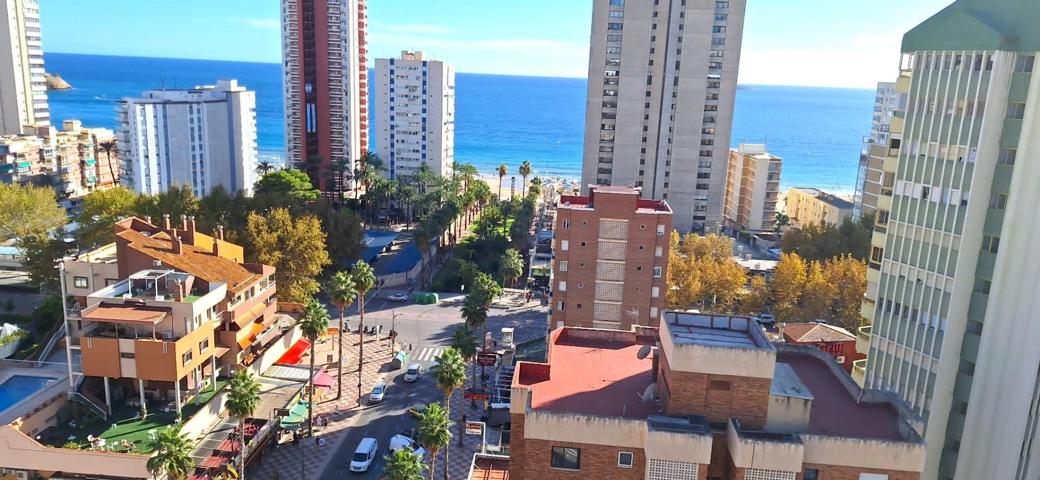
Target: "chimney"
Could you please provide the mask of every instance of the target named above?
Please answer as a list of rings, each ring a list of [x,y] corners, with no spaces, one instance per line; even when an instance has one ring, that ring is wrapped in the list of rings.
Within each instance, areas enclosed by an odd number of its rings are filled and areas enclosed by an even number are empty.
[[[179,255],[183,253],[183,244],[179,236],[174,236],[172,240],[172,245],[173,253]]]
[[[152,220],[151,216],[145,216],[144,219],[146,223],[151,224],[152,224]]]
[[[194,215],[190,215],[192,216],[188,216],[187,224],[187,228],[186,228],[190,233],[192,235],[195,233],[196,229],[196,223]]]
[[[163,228],[168,231],[172,228],[171,226],[170,215],[168,214],[163,214]]]
[[[214,238],[212,249],[212,252],[214,256],[220,256],[220,242],[221,241],[216,238]]]
[[[177,280],[175,283],[174,301],[179,302],[184,302],[185,292],[184,285],[181,280]]]
[[[222,241],[226,240],[225,239],[224,234],[224,228],[222,225],[218,225],[217,228],[216,234],[216,238]]]
[[[192,214],[192,216],[187,216],[185,222],[184,220],[185,226],[183,235],[185,235],[185,241],[190,244],[195,245],[195,240],[196,226],[195,218]]]
[[[181,230],[187,231],[188,229],[188,216],[186,215],[181,215]]]

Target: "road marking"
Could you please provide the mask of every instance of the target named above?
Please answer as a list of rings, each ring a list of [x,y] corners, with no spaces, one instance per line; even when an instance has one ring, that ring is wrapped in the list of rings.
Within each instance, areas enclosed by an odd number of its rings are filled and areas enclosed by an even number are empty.
[[[414,356],[414,360],[419,361],[428,361],[432,362],[444,351],[445,347],[421,347],[418,354]]]

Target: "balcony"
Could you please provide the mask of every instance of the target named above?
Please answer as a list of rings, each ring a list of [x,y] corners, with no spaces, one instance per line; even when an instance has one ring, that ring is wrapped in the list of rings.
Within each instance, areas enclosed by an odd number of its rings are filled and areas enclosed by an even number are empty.
[[[856,333],[857,341],[857,352],[863,354],[867,354],[870,345],[872,325],[867,325],[858,328]]]
[[[855,382],[862,387],[865,383],[865,375],[866,369],[867,359],[861,359],[853,362],[853,368],[851,374],[852,377]]]

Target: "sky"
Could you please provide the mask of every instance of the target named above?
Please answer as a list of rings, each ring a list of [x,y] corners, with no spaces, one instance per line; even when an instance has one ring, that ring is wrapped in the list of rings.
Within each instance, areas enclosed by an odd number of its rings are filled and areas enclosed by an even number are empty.
[[[521,2],[493,0],[369,0],[369,59],[396,56],[402,50],[423,50],[427,55],[453,63],[459,72],[568,77],[586,77],[592,0],[528,0]],[[748,0],[739,78],[740,83],[872,88],[877,81],[892,80],[897,73],[900,38],[904,32],[949,4],[951,0]],[[53,52],[267,62],[280,63],[280,0],[185,0],[167,1],[135,0],[40,0],[44,49]]]

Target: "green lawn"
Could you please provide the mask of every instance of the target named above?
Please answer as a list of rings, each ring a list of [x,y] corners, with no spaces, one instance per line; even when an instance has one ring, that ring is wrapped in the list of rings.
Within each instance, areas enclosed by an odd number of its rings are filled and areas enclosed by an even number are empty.
[[[115,447],[115,451],[126,452],[120,445],[120,441],[127,440],[134,444],[133,453],[149,453],[149,431],[175,424],[176,420],[175,414],[158,411],[151,412],[143,419],[139,418],[139,409],[120,405],[114,407],[114,411],[107,421],[102,421],[95,416],[83,417],[75,429],[66,423],[48,429],[42,433],[40,441],[45,444],[57,447],[62,447],[69,443],[75,443],[81,448],[89,447],[87,437],[91,435],[105,439],[109,448]],[[227,386],[228,381],[218,379],[216,392],[208,388],[200,395],[197,403],[192,400],[181,406],[182,420],[188,420],[218,393]],[[67,440],[71,435],[75,435],[75,440]]]

